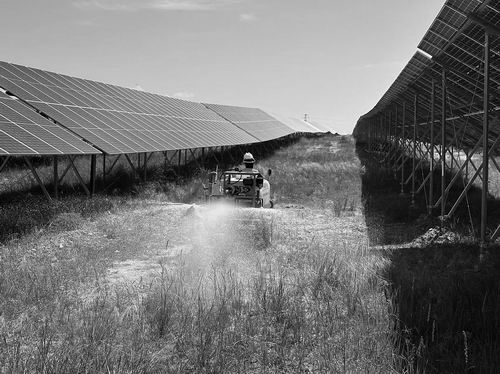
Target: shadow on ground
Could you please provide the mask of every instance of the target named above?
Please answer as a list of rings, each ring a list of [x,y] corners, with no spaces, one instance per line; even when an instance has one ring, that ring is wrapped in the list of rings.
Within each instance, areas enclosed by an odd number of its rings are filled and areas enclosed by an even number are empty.
[[[480,189],[471,190],[466,201],[461,205],[455,217],[441,229],[439,220],[426,214],[426,195],[416,196],[415,206],[411,206],[410,195],[400,195],[400,185],[393,173],[358,147],[358,155],[365,168],[362,191],[369,237],[372,246],[382,246],[382,250],[390,260],[390,265],[384,275],[389,284],[387,296],[393,304],[398,339],[394,342],[402,357],[402,365],[409,373],[496,373],[500,371],[500,247],[492,246],[484,259],[480,263],[479,248],[471,239],[479,231],[480,203]],[[490,199],[489,223],[495,228],[498,220],[498,201]],[[456,200],[460,190],[451,190],[447,206]]]

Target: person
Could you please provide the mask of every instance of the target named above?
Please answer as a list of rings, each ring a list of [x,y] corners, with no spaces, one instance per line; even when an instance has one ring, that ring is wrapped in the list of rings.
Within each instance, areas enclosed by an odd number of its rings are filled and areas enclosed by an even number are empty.
[[[250,152],[246,152],[248,153],[245,153],[243,159],[244,169],[241,170],[242,172],[247,173],[257,174],[255,181],[256,183],[257,188],[261,188],[262,187],[264,178],[263,177],[257,169],[254,169],[254,166],[255,160],[253,156]],[[249,175],[247,178],[251,178]]]
[[[255,160],[253,156],[250,152],[248,152],[244,154],[243,160],[244,168],[242,171],[244,172],[248,172],[259,173],[259,171],[253,168],[254,166]]]

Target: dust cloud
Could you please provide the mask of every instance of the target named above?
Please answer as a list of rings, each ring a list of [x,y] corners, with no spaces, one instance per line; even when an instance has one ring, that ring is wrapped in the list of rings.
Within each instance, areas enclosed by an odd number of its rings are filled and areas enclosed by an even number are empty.
[[[143,284],[162,276],[181,272],[185,281],[198,282],[206,280],[218,273],[229,273],[243,281],[249,279],[255,272],[260,259],[267,248],[271,245],[275,234],[277,211],[268,209],[257,209],[236,207],[232,204],[220,202],[202,206],[198,205],[168,204],[161,208],[150,227],[151,233],[143,239],[142,246],[149,249],[137,257],[114,263],[107,276],[108,283],[117,285],[127,283]]]
[[[228,271],[237,274],[239,278],[247,278],[254,272],[261,252],[271,245],[275,223],[275,211],[264,209],[240,208],[222,202],[205,206],[192,206],[186,210],[183,219],[184,228],[191,245],[191,251],[186,255],[184,265],[193,272],[197,272],[200,276],[219,271]]]

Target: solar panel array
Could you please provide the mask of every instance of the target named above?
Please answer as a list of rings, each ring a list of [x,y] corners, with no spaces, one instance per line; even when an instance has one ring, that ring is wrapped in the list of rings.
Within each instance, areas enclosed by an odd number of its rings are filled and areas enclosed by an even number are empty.
[[[260,109],[210,104],[202,104],[55,73],[33,68],[0,61],[0,88],[8,92],[0,96],[0,154],[22,155],[41,154],[93,154],[98,153],[115,154],[136,153],[248,144],[276,139],[297,132],[327,132],[300,120],[278,120]],[[15,107],[14,111],[6,109],[9,105]]]
[[[273,113],[269,113],[276,119],[285,124],[290,128],[296,132],[301,133],[321,133],[326,132],[315,127],[311,124],[303,120],[296,118],[290,117],[286,117]]]
[[[33,110],[29,108],[18,100],[0,91],[0,155],[57,155],[66,154],[70,155],[87,154],[96,154],[100,152],[68,131],[38,114]]]
[[[432,56],[438,56],[446,48],[451,40],[458,34],[460,29],[464,26],[467,21],[467,14],[477,11],[479,7],[483,4],[483,0],[453,0],[451,1],[447,1],[418,46],[418,48]]]
[[[323,124],[313,120],[308,119],[308,121],[307,123],[313,126],[321,132],[327,133],[332,131],[331,130],[331,129],[323,125]]]
[[[17,96],[107,154],[115,154],[149,152],[217,146],[256,143],[258,139],[228,122],[201,104],[73,77],[8,63],[0,62],[0,86]]]
[[[402,125],[402,104],[406,102],[407,118],[412,118],[415,109],[414,105],[415,93],[418,93],[417,120],[419,127],[417,135],[421,141],[430,141],[428,129],[431,117],[432,104],[432,88],[434,84],[436,94],[434,103],[435,123],[438,132],[441,121],[443,108],[442,91],[443,70],[445,71],[446,87],[446,141],[455,143],[459,141],[464,148],[472,148],[482,135],[482,123],[483,117],[485,29],[477,21],[485,22],[500,28],[500,3],[496,1],[464,0],[448,0],[418,46],[423,51],[432,56],[426,63],[422,57],[422,64],[417,69],[413,68],[415,56],[410,62],[372,111],[361,117],[355,129],[356,134],[367,133],[370,128],[384,121],[389,115],[396,119],[400,132]],[[491,55],[490,66],[490,75],[491,91],[489,100],[492,108],[500,108],[500,41],[499,36],[490,38]],[[491,143],[500,133],[500,121],[493,119],[490,126]]]
[[[274,118],[265,112],[257,108],[252,108],[213,104],[206,104],[204,105],[225,119],[236,125],[249,134],[263,142],[289,135],[295,132],[294,130]]]

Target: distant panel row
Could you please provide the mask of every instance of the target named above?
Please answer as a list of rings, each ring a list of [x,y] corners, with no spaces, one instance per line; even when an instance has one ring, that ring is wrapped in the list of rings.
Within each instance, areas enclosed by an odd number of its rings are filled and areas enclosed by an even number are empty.
[[[317,128],[310,123],[300,119],[295,118],[285,117],[272,113],[271,114],[272,116],[289,127],[296,132],[301,133],[317,133],[328,132]]]
[[[207,108],[211,109],[225,119],[235,124],[240,128],[263,142],[289,135],[296,132],[284,124],[258,108],[251,108],[234,106],[211,104],[205,104]]]

